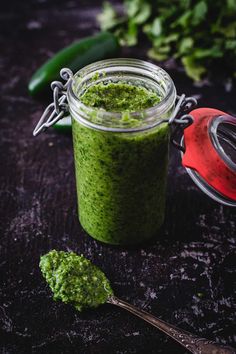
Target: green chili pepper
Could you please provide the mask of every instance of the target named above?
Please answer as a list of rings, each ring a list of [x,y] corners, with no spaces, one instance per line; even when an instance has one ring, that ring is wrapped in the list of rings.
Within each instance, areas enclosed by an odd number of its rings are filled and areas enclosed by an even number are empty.
[[[33,96],[37,96],[49,89],[51,81],[60,79],[60,70],[64,67],[70,68],[74,72],[91,63],[100,60],[113,57],[117,54],[119,47],[116,37],[112,34],[108,32],[101,32],[95,36],[87,37],[74,43],[60,51],[36,71],[30,80],[28,87],[29,93]]]
[[[71,117],[69,116],[67,116],[63,118],[53,125],[53,129],[54,127],[58,132],[63,133],[68,133],[68,135],[71,131],[72,126],[71,121]]]

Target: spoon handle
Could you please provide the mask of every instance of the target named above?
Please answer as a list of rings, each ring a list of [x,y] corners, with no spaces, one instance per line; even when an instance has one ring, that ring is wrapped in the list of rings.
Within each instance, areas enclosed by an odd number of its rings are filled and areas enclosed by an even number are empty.
[[[132,305],[114,296],[108,299],[108,303],[118,306],[128,311],[144,320],[160,330],[182,345],[185,348],[194,354],[236,354],[236,350],[230,347],[226,346],[219,345],[219,344],[197,336],[174,326],[163,321],[144,311],[139,309]]]

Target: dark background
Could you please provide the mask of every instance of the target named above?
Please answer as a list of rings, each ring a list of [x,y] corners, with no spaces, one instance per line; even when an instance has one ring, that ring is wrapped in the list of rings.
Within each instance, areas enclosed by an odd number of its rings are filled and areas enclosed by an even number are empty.
[[[93,1],[32,0],[5,2],[1,10],[0,46],[1,50],[0,69],[1,83],[0,87],[1,103],[0,130],[1,138],[0,157],[1,185],[0,194],[1,228],[0,287],[0,353],[130,353],[184,353],[183,349],[154,328],[129,314],[110,305],[104,305],[94,311],[88,311],[80,314],[67,304],[53,302],[51,294],[40,273],[38,265],[40,255],[54,248],[82,253],[103,269],[111,281],[117,296],[185,329],[205,337],[235,346],[236,341],[234,303],[236,299],[235,236],[235,209],[216,204],[196,188],[181,166],[178,152],[172,149],[170,162],[166,222],[162,232],[157,240],[147,246],[130,250],[106,246],[88,237],[81,228],[77,218],[72,144],[71,137],[58,134],[52,129],[36,138],[32,138],[32,132],[46,104],[32,99],[27,92],[27,83],[34,70],[55,52],[74,40],[96,32],[98,28],[95,19],[102,3]],[[203,86],[193,85],[180,68],[176,69],[171,60],[166,67],[175,82],[178,92],[197,96],[200,106],[214,107],[232,113],[236,113],[235,92],[227,83],[207,83]],[[140,44],[139,48],[124,50],[122,55],[145,59],[145,45]]]

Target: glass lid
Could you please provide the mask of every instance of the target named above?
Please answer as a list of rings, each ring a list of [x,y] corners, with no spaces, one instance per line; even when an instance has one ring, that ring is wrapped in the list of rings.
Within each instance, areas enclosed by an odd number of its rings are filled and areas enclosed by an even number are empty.
[[[184,152],[182,152],[182,163],[185,168],[192,179],[201,190],[213,199],[223,204],[230,206],[236,206],[236,118],[224,112],[215,109],[207,108],[194,109],[190,114],[194,120],[193,124],[184,130],[184,135],[181,144],[184,148]]]

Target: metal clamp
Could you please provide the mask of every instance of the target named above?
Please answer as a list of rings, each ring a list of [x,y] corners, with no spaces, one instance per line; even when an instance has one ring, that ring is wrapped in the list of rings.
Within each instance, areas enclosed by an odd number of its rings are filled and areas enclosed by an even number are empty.
[[[175,136],[179,131],[184,132],[182,131],[193,123],[193,117],[189,114],[188,114],[197,104],[197,100],[193,97],[188,97],[187,98],[185,94],[180,95],[182,96],[177,96],[177,103],[175,108],[171,117],[168,121],[168,124],[172,126],[173,130],[172,131],[170,140],[173,145],[179,150],[183,152],[185,152],[185,148],[179,143],[175,140]]]
[[[47,128],[51,126],[64,117],[68,111],[68,105],[66,101],[67,99],[66,95],[68,86],[72,79],[73,75],[72,71],[68,68],[64,68],[60,71],[60,75],[63,80],[66,80],[65,84],[59,81],[53,81],[51,84],[51,88],[53,91],[53,102],[48,105],[36,126],[33,132],[33,135],[36,136],[47,129]]]

